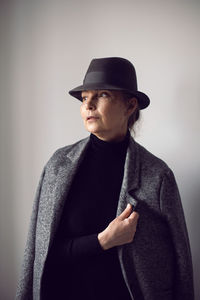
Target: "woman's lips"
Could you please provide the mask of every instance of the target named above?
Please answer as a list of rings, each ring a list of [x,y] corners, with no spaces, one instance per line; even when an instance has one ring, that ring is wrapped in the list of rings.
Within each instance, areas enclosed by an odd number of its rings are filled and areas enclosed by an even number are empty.
[[[92,120],[90,121],[95,120],[99,118],[96,116],[89,116],[88,118],[87,116],[87,121],[89,121]]]

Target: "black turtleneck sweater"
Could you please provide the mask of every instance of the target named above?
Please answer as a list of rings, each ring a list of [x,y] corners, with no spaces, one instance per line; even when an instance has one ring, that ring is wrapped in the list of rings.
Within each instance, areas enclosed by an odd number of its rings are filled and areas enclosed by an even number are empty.
[[[94,300],[108,300],[112,299],[119,300],[130,300],[130,296],[122,275],[118,258],[116,247],[108,250],[103,250],[100,245],[97,237],[99,232],[103,231],[116,216],[117,208],[124,170],[125,158],[129,141],[129,131],[125,139],[121,142],[116,143],[103,141],[91,134],[89,144],[66,199],[61,221],[51,250],[46,263],[42,287],[42,299],[59,299],[77,300],[81,299]]]

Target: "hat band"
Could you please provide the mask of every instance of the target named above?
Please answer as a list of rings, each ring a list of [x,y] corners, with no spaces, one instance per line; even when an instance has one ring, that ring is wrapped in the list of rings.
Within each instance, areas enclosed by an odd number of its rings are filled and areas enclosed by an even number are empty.
[[[113,74],[109,74],[109,72],[105,73],[106,72],[93,71],[95,72],[91,72],[87,73],[84,79],[83,83],[84,85],[93,84],[104,84],[106,88],[106,85],[111,85],[119,88],[126,89],[134,91],[137,91],[137,87],[135,84],[134,87],[132,82],[128,84],[127,83],[127,78],[123,78],[120,73]]]

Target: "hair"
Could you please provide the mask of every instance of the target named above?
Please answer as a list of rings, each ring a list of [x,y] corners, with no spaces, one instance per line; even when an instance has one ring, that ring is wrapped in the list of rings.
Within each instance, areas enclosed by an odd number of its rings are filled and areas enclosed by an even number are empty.
[[[137,106],[135,110],[130,116],[128,120],[128,127],[129,129],[134,131],[134,127],[135,123],[139,120],[140,116],[140,112],[138,102],[137,100]],[[126,92],[122,92],[123,100],[126,100],[124,101],[128,102],[128,100],[133,98],[134,96],[131,94]]]

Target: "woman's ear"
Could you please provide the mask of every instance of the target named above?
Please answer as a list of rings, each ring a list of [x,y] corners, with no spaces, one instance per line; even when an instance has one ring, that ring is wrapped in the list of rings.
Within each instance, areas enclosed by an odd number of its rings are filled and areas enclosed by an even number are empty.
[[[138,101],[134,96],[132,99],[131,97],[128,101],[128,111],[129,115],[133,114],[136,109],[137,109],[138,105]]]

